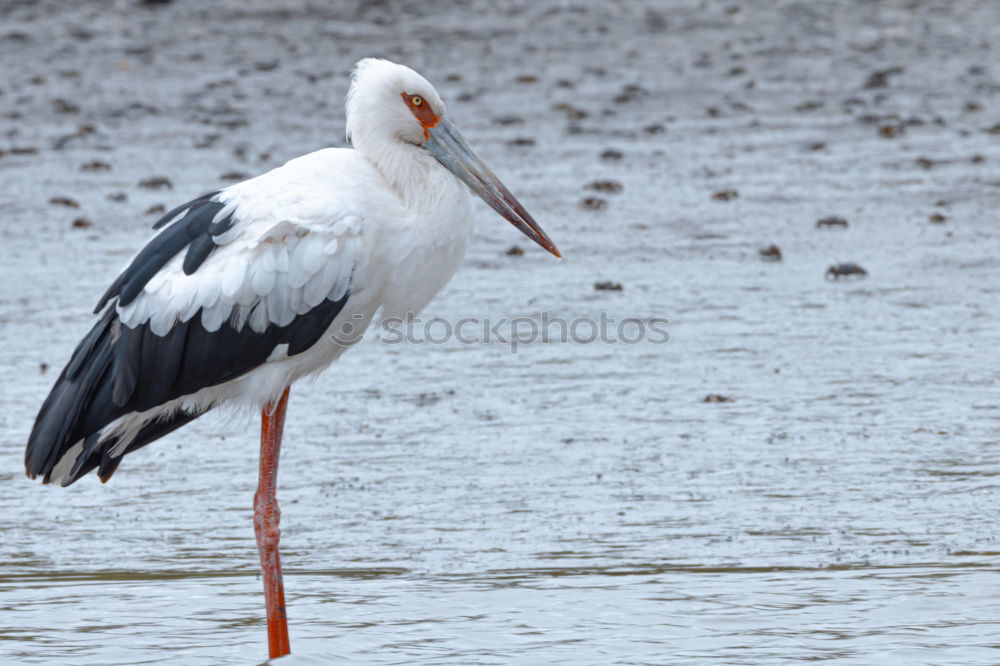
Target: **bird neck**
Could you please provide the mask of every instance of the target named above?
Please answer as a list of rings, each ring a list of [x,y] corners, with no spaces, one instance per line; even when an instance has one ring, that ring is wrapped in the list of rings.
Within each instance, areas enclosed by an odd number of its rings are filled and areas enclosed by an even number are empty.
[[[390,187],[410,210],[428,211],[436,207],[443,197],[457,190],[461,190],[461,186],[455,178],[436,162],[433,157],[420,147],[399,142],[394,144],[384,145],[374,150],[367,145],[355,146],[373,165],[381,174]]]

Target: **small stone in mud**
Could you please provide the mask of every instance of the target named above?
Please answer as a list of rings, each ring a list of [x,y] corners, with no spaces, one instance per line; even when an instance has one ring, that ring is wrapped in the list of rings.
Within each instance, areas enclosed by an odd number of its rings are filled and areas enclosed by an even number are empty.
[[[521,75],[516,78],[516,83],[527,84],[535,83],[538,81],[538,77],[534,75],[530,74],[524,74],[526,75]]]
[[[126,193],[122,192],[114,192],[106,195],[106,199],[110,201],[119,202],[125,202],[128,198]]]
[[[603,281],[594,283],[595,290],[600,291],[623,291],[623,286],[621,283],[612,281]]]
[[[980,111],[984,108],[981,103],[974,101],[970,101],[965,104],[964,109],[967,112],[976,112]]]
[[[986,129],[986,131],[991,134],[1000,134],[1000,122],[999,122]]]
[[[646,27],[652,32],[656,33],[665,31],[668,27],[668,23],[664,14],[656,9],[648,8],[645,13],[645,18]]]
[[[34,155],[38,153],[38,149],[33,147],[11,147],[8,152],[12,155]]]
[[[605,149],[600,155],[600,159],[607,161],[614,161],[621,160],[624,156],[621,150],[614,149]]]
[[[719,394],[707,394],[703,400],[704,403],[726,403],[733,402],[733,398]]]
[[[970,159],[971,164],[981,164],[986,162],[986,157],[980,154],[974,154]]]
[[[948,217],[940,213],[935,213],[931,215],[928,218],[931,223],[937,224],[941,224],[945,223],[948,219]]]
[[[152,177],[139,181],[138,186],[147,189],[173,189],[173,185],[171,181],[164,177]]]
[[[629,84],[624,86],[620,94],[616,96],[613,100],[616,104],[622,104],[627,103],[645,96],[648,94],[648,91],[636,84]]]
[[[517,245],[513,245],[504,252],[508,256],[523,256],[525,253],[524,249]]]
[[[622,184],[617,181],[611,180],[596,180],[585,186],[588,189],[613,194],[621,193],[623,189]]]
[[[230,171],[222,174],[219,177],[220,180],[236,181],[240,181],[248,179],[250,177],[247,173],[239,171]]]
[[[99,160],[93,160],[80,166],[81,171],[107,171],[111,169],[111,165],[106,162]]]
[[[53,148],[57,150],[62,150],[71,142],[75,140],[86,136],[92,134],[96,131],[93,125],[85,124],[80,124],[76,131],[71,133],[62,135],[56,138],[53,142]]]
[[[808,150],[813,151],[817,151],[824,150],[828,145],[824,142],[816,142],[808,145]]]
[[[50,366],[45,362],[40,362],[39,367],[40,374],[45,374]]]
[[[711,199],[715,201],[727,202],[735,199],[739,197],[738,191],[733,189],[727,189],[725,190],[721,190],[716,192],[711,195]]]
[[[147,209],[145,212],[146,215],[161,214],[166,210],[164,204],[156,204]]]
[[[193,143],[194,147],[199,149],[210,148],[221,138],[221,134],[216,134],[214,133],[205,135]]]
[[[868,275],[867,271],[855,263],[850,262],[846,263],[842,263],[830,266],[827,270],[825,274],[826,279],[831,280],[836,280],[842,278],[856,277],[861,278]]]
[[[817,100],[808,100],[801,103],[796,106],[795,110],[799,112],[806,112],[816,110],[822,108],[825,104],[821,101]]]
[[[413,402],[417,407],[425,407],[434,405],[441,401],[441,397],[437,393],[424,392],[419,394]]]
[[[533,146],[537,143],[533,138],[523,137],[517,137],[507,142],[508,145],[514,147],[526,147]]]
[[[560,88],[571,88],[569,89],[575,88],[575,84],[573,81],[566,79],[560,79],[556,81],[556,86]]]
[[[85,229],[93,226],[93,222],[86,218],[81,217],[76,219],[72,223],[72,227],[78,229]]]
[[[586,111],[577,108],[565,103],[560,103],[553,106],[553,110],[559,111],[563,111],[569,120],[579,120],[587,117],[588,115]]]
[[[523,124],[524,120],[520,116],[512,115],[504,115],[506,116],[501,116],[494,119],[494,123],[505,126],[520,124]]]
[[[766,261],[777,262],[782,261],[782,254],[780,248],[773,244],[759,250],[759,254],[762,259]]]
[[[604,199],[597,197],[587,197],[580,201],[581,208],[582,207],[589,210],[602,210],[607,207],[607,203]]]
[[[52,101],[57,113],[70,114],[75,114],[80,111],[80,107],[74,103],[64,99],[59,98]]]
[[[877,125],[886,122],[892,122],[901,124],[902,122],[897,114],[884,114],[866,113],[856,117],[856,122],[868,125]]]
[[[903,126],[899,124],[889,124],[887,125],[883,125],[878,128],[878,133],[880,137],[888,139],[895,138],[903,133]]]
[[[646,126],[642,130],[647,134],[660,134],[666,132],[664,125],[658,123],[654,123]]]
[[[901,74],[904,69],[898,66],[872,72],[867,79],[864,85],[864,89],[869,89],[884,88],[888,86],[890,76]]]
[[[57,196],[49,199],[49,203],[53,205],[58,205],[70,208],[77,209],[79,208],[79,203],[69,197]]]
[[[457,73],[452,73],[447,75],[446,81],[451,82],[457,82],[462,80],[462,76]]]
[[[817,220],[816,225],[815,223],[816,228],[846,228],[849,226],[847,220],[838,216],[828,216]]]

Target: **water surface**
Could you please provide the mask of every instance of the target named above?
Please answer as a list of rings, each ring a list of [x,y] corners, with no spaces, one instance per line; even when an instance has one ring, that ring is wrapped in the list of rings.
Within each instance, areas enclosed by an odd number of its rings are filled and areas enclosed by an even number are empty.
[[[20,459],[33,416],[73,346],[90,324],[89,309],[158,217],[147,209],[179,202],[317,147],[340,144],[345,71],[361,55],[383,54],[414,65],[439,85],[457,124],[539,219],[568,259],[556,264],[480,205],[476,240],[463,270],[426,313],[455,321],[465,316],[664,317],[670,321],[668,344],[560,344],[394,345],[368,340],[316,382],[293,388],[279,485],[294,664],[755,664],[834,660],[844,663],[997,664],[998,532],[997,257],[999,74],[992,66],[1000,6],[986,2],[738,3],[500,3],[487,8],[428,2],[302,9],[297,3],[177,3],[156,10],[89,2],[18,4],[1,10],[0,84],[0,243],[3,253],[0,443],[0,661],[23,663],[123,664],[259,664],[266,650],[250,508],[256,472],[256,421],[212,414],[127,459],[108,486],[89,478],[64,491],[24,481]],[[827,266],[846,260],[865,267],[866,280],[825,280]],[[617,195],[583,189],[595,179],[614,179],[625,189]],[[828,214],[848,218],[848,229],[815,229]],[[758,248],[779,244],[785,261],[762,262]],[[173,189],[139,188],[140,179],[170,178]],[[586,195],[605,198],[603,211],[580,206]],[[622,282],[621,292],[594,290],[603,279]],[[75,199],[78,210],[48,203],[59,196]]]

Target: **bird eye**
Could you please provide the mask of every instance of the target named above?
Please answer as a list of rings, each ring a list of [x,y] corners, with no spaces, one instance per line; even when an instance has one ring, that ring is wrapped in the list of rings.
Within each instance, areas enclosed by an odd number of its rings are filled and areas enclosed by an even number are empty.
[[[423,103],[423,99],[419,96],[413,96],[411,99],[411,104],[415,107],[420,107]]]

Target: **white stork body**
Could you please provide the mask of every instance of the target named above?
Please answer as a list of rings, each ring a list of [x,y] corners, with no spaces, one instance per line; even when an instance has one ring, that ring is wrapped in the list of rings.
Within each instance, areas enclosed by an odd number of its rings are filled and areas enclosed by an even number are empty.
[[[459,182],[433,162],[422,165],[398,191],[387,183],[375,165],[357,150],[329,148],[299,157],[276,169],[223,190],[213,198],[226,206],[217,215],[232,214],[233,227],[214,239],[218,246],[193,275],[183,273],[183,253],[178,253],[148,282],[140,295],[126,306],[115,305],[119,320],[130,329],[147,324],[154,335],[165,335],[178,321],[187,322],[196,316],[210,334],[228,322],[238,330],[246,327],[259,332],[271,325],[285,326],[326,299],[337,301],[350,289],[350,297],[323,335],[307,350],[289,357],[286,344],[276,344],[264,363],[233,380],[204,388],[144,411],[128,413],[105,428],[104,439],[114,437],[119,454],[145,424],[168,416],[178,410],[199,414],[221,404],[258,408],[275,400],[287,386],[304,376],[323,370],[360,337],[379,311],[384,317],[400,317],[421,311],[456,272],[466,250],[472,228],[468,193]],[[72,447],[60,462],[51,480],[62,483],[76,458]],[[419,196],[420,192],[435,192],[432,198]]]
[[[420,311],[449,280],[463,258],[472,228],[467,186],[516,227],[558,257],[558,252],[529,214],[476,155],[445,116],[445,105],[431,85],[415,71],[387,61],[368,59],[358,63],[347,99],[347,131],[355,149],[324,149],[296,159],[265,174],[188,202],[166,214],[155,226],[163,229],[136,254],[97,304],[98,321],[80,343],[40,409],[25,451],[27,475],[67,486],[95,468],[103,482],[111,477],[122,458],[222,404],[262,407],[261,474],[254,505],[255,526],[264,579],[271,657],[289,652],[280,564],[276,475],[289,385],[323,369],[361,337],[378,313],[396,318]]]

